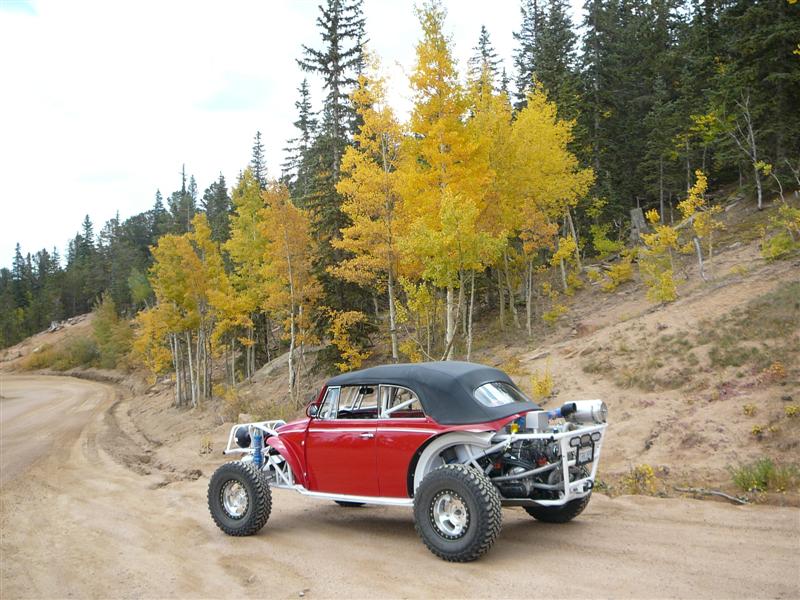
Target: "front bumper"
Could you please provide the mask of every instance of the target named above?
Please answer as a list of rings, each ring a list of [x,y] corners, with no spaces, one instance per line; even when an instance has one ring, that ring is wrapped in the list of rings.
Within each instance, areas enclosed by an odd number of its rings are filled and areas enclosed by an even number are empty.
[[[522,440],[540,440],[559,443],[560,459],[529,472],[517,474],[519,479],[559,468],[563,476],[562,481],[553,485],[534,483],[532,487],[558,493],[558,499],[502,498],[502,504],[508,506],[561,506],[573,500],[584,497],[591,493],[594,486],[607,424],[599,424],[557,433],[522,433],[500,434],[491,439],[494,444],[509,445]],[[571,479],[570,467],[587,466],[588,476]],[[591,462],[580,462],[581,448],[592,447]],[[515,478],[507,476],[503,479],[509,480]],[[586,459],[585,449],[581,458]],[[574,446],[576,438],[579,445]]]

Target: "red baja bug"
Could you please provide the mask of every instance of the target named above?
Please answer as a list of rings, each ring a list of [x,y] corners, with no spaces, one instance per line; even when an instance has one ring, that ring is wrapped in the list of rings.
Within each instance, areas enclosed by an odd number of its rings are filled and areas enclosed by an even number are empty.
[[[600,400],[572,401],[553,411],[544,411],[526,397],[504,372],[483,365],[449,361],[381,366],[332,377],[306,411],[307,417],[293,422],[269,421],[234,425],[224,454],[241,453],[242,459],[222,465],[211,477],[207,499],[213,520],[225,533],[237,536],[256,534],[267,521],[271,508],[270,487],[292,489],[304,495],[334,501],[343,506],[375,504],[413,507],[417,533],[434,554],[449,561],[474,561],[491,547],[501,528],[501,506],[521,506],[536,519],[561,524],[583,512],[591,495],[606,426],[607,408]]]

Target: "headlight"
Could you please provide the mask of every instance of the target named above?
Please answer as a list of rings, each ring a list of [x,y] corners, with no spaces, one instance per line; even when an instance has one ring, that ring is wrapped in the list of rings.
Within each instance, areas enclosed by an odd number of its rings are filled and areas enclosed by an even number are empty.
[[[607,422],[608,410],[606,404],[601,400],[584,400],[574,402],[576,410],[566,418],[570,421],[578,423],[589,424],[589,423],[600,424]]]

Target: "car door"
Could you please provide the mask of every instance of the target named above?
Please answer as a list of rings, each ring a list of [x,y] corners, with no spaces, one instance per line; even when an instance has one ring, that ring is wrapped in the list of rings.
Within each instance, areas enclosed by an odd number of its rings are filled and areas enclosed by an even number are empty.
[[[440,432],[440,427],[425,415],[417,395],[411,390],[402,386],[392,385],[380,385],[380,394],[382,410],[378,423],[377,436],[378,479],[380,495],[384,497],[403,498],[408,496],[408,480],[409,466],[414,455],[427,439]]]
[[[377,386],[329,387],[316,417],[310,421],[306,436],[306,460],[310,490],[335,494],[366,496],[379,496],[377,471],[376,442],[375,438],[378,412],[378,397]]]

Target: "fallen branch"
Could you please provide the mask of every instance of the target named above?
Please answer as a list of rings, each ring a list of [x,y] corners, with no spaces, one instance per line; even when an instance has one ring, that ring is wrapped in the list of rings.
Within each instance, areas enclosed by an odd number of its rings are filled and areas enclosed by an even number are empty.
[[[742,505],[749,504],[746,500],[732,496],[723,492],[715,490],[709,490],[702,488],[686,488],[674,487],[675,490],[680,492],[689,493],[700,495],[710,495],[722,497],[732,502]]]

